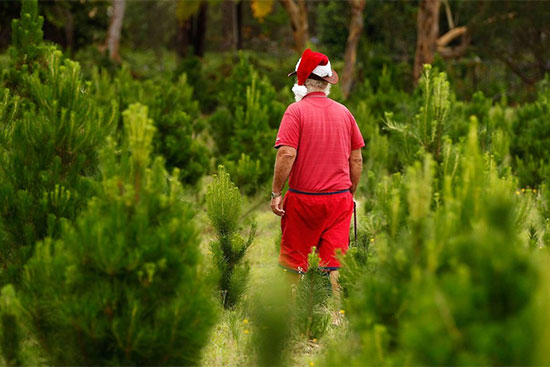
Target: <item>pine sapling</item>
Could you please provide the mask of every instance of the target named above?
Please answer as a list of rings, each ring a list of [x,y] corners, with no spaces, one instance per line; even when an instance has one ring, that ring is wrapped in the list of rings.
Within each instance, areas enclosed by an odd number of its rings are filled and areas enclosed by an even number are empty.
[[[327,330],[330,320],[329,302],[331,291],[329,279],[325,273],[319,269],[320,259],[314,246],[308,257],[308,270],[302,277],[297,287],[296,292],[294,322],[295,332],[298,339],[310,340],[314,338],[320,339]]]
[[[208,187],[206,199],[208,216],[216,232],[217,240],[211,243],[211,250],[214,260],[219,272],[219,286],[222,303],[225,308],[233,308],[246,289],[249,275],[249,265],[243,258],[254,240],[256,229],[256,223],[252,224],[246,241],[239,233],[239,222],[241,214],[241,195],[238,188],[234,185],[224,167],[219,165],[217,175],[215,175],[213,183]]]
[[[414,118],[411,124],[403,124],[393,121],[393,113],[385,112],[385,122],[387,129],[400,133],[407,139],[411,139],[417,144],[421,151],[412,152],[413,154],[422,152],[423,151],[431,153],[435,160],[439,162],[441,158],[441,152],[444,140],[444,135],[448,129],[448,123],[449,111],[451,106],[450,99],[450,86],[445,73],[441,73],[434,75],[431,65],[426,64],[424,68],[420,83],[423,98],[422,103],[417,114]]]

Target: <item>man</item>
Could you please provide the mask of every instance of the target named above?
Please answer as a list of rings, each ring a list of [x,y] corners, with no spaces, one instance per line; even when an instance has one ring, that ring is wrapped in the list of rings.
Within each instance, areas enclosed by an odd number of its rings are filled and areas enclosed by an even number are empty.
[[[281,217],[282,238],[279,262],[282,267],[299,274],[308,270],[307,258],[312,248],[316,247],[321,260],[321,266],[329,272],[334,295],[339,296],[338,279],[340,264],[336,256],[339,249],[343,254],[348,250],[350,221],[353,213],[353,197],[358,185],[362,169],[361,149],[365,144],[354,117],[346,107],[328,98],[330,84],[338,83],[338,74],[331,68],[328,56],[306,49],[298,62],[294,71],[289,76],[296,74],[297,82],[292,88],[297,100],[287,108],[280,125],[275,145],[278,150],[272,187],[271,206],[273,212]],[[282,191],[288,177],[289,189],[283,200]]]

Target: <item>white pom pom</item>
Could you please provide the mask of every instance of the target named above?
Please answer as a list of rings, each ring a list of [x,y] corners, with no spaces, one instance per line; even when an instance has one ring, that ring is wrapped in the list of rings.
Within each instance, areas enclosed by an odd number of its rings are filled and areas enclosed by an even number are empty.
[[[305,85],[301,85],[295,84],[292,89],[293,93],[295,94],[295,98],[297,102],[307,95],[307,87],[306,89]]]

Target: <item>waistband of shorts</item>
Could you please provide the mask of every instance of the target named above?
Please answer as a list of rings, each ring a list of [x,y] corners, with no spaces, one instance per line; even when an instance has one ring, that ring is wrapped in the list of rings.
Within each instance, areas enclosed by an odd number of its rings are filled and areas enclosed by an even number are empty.
[[[289,188],[288,191],[299,194],[312,195],[331,195],[343,193],[351,191],[348,189],[346,189],[333,192],[306,192],[294,189],[293,188]]]

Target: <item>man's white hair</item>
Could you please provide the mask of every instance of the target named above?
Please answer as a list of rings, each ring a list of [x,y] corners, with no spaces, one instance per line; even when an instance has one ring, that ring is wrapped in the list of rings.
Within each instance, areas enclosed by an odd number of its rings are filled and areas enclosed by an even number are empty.
[[[306,94],[305,94],[299,90],[297,84],[294,85],[293,92],[294,92],[296,101],[299,101],[308,93],[317,92],[324,92],[327,96],[330,94],[331,84],[326,81],[322,80],[312,79],[308,78],[305,82],[305,87],[307,90]],[[299,88],[302,89],[302,87]]]

